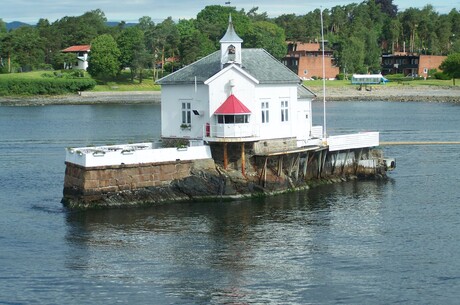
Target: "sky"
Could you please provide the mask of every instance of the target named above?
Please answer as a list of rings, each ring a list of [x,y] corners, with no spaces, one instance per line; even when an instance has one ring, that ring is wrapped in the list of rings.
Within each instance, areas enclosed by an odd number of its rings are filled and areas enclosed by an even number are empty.
[[[114,21],[137,22],[140,17],[147,16],[151,17],[154,22],[158,23],[170,16],[175,20],[196,18],[197,14],[207,5],[226,5],[227,0],[205,0],[201,1],[183,0],[81,0],[3,0],[0,9],[0,18],[6,22],[19,21],[31,24],[36,24],[40,18],[48,19],[51,23],[66,16],[79,16],[91,10],[99,9],[103,11],[108,21]],[[319,8],[323,9],[355,3],[360,3],[365,0],[308,0],[304,1],[294,0],[232,0],[230,5],[238,10],[243,9],[247,12],[254,7],[258,7],[258,13],[266,12],[269,17],[276,17],[283,14],[291,14],[302,15]],[[421,8],[430,3],[439,14],[447,14],[452,8],[460,9],[460,0],[393,0],[393,4],[397,5],[400,12],[410,7]]]

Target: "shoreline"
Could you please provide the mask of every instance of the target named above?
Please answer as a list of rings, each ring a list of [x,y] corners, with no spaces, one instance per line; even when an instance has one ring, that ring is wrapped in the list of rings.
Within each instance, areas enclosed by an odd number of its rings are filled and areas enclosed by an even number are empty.
[[[357,86],[333,87],[326,87],[326,101],[382,101],[405,102],[443,102],[460,103],[460,86],[456,87],[450,86],[412,86],[408,85],[394,86],[377,85],[368,90],[364,89],[358,91]],[[77,94],[54,96],[14,97],[0,97],[0,106],[35,106],[58,105],[84,105],[107,104],[159,104],[161,100],[161,91],[111,91],[107,92],[81,92]],[[309,87],[307,82],[307,87],[317,94],[316,101],[320,101],[323,99],[321,87],[313,86]]]
[[[394,86],[376,85],[367,90],[363,86],[362,90],[357,90],[358,86],[336,87],[326,87],[326,101],[380,101],[403,102],[443,102],[460,103],[460,87],[442,86],[414,86],[406,85]],[[318,92],[316,99],[318,101],[323,99],[321,88],[312,86],[313,92]]]

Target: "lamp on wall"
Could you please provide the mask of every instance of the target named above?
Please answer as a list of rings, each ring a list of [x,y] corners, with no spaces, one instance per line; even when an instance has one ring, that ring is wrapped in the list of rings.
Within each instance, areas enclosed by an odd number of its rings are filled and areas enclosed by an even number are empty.
[[[204,111],[202,110],[192,110],[193,114],[198,116],[202,116],[204,115]]]

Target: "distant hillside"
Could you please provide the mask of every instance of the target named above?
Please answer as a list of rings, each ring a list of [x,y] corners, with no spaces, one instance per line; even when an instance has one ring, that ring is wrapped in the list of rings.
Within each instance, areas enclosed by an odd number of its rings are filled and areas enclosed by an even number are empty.
[[[8,31],[12,29],[14,29],[18,28],[22,26],[32,26],[32,25],[22,22],[18,21],[14,21],[12,22],[6,23],[6,27]]]

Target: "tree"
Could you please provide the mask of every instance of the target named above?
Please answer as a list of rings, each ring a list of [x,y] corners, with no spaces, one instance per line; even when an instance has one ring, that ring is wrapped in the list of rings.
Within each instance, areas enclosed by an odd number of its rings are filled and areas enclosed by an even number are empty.
[[[398,10],[397,5],[395,5],[393,4],[393,0],[375,0],[376,5],[380,5],[381,11],[387,15],[391,18],[395,18],[397,16]]]
[[[251,32],[246,35],[246,39],[245,44],[247,47],[262,48],[268,51],[272,55],[277,58],[280,59],[285,56],[287,50],[285,41],[286,41],[285,37],[284,30],[275,24],[271,22],[265,21],[258,21],[253,23],[253,27]]]
[[[231,7],[216,5],[210,5],[212,6],[207,6],[197,14],[196,22],[196,26],[198,30],[209,38],[215,45],[216,49],[220,47],[219,42],[225,33],[228,26],[229,15],[231,14],[233,23],[235,30],[244,41],[246,34],[250,33],[252,24],[250,18],[242,11],[236,11],[235,7]]]
[[[157,80],[157,72],[156,65],[158,49],[157,46],[156,32],[156,28],[155,24],[150,17],[144,16],[139,19],[138,27],[141,29],[144,35],[144,42],[146,50],[145,50],[149,55],[148,57],[151,62],[150,64],[153,68],[153,80]]]
[[[156,26],[154,34],[155,38],[155,59],[158,52],[161,55],[162,71],[164,70],[165,60],[169,57],[174,60],[178,52],[178,47],[180,40],[179,32],[174,22],[170,16],[161,23]]]
[[[7,33],[7,29],[6,24],[0,17],[0,38]]]
[[[194,20],[187,20],[179,20],[177,27],[180,37],[179,52],[180,56],[180,60],[182,64],[187,65],[195,61],[200,58],[205,56],[211,53],[216,50],[216,49],[212,41],[207,37],[196,29],[195,22]]]
[[[253,21],[269,21],[269,19],[267,13],[265,12],[259,14],[257,12],[259,8],[258,7],[254,7],[250,9],[246,15]]]
[[[104,34],[97,37],[91,42],[91,55],[89,59],[88,67],[88,71],[91,76],[102,79],[106,80],[114,77],[119,73],[120,69],[120,63],[119,59],[120,55],[120,50],[119,50],[116,42],[112,36],[108,34]]]
[[[32,27],[21,27],[6,34],[1,41],[0,57],[7,58],[8,64],[8,72],[11,72],[11,66],[18,68],[21,71],[26,71],[38,68],[44,64],[45,57],[43,44],[43,40],[36,29]]]
[[[75,17],[73,16],[66,16],[55,22],[52,25],[56,35],[60,38],[60,48],[62,49],[72,45],[89,44],[91,40],[100,35],[108,33],[108,28],[106,25],[107,20],[104,14],[101,10],[97,9],[84,13],[83,15]]]
[[[289,41],[300,41],[304,42],[308,40],[306,34],[304,22],[305,18],[298,16],[294,14],[284,14],[274,19],[275,24],[277,24],[280,28],[284,29],[286,38]]]
[[[347,71],[347,73],[366,73],[367,69],[364,66],[365,51],[365,47],[364,43],[360,38],[352,37],[346,41],[341,43],[342,49],[338,51],[340,51],[339,62],[341,67]]]
[[[460,53],[456,53],[449,55],[441,64],[439,68],[446,74],[451,77],[452,77],[453,81],[453,85],[455,86],[455,80],[456,78],[460,78]]]
[[[129,67],[131,72],[131,80],[133,81],[135,76],[141,71],[145,68],[146,62],[145,64],[146,53],[144,41],[144,35],[142,31],[139,27],[130,27],[123,30],[118,38],[117,43],[120,53],[119,62],[120,60],[120,69],[124,68]]]
[[[374,30],[368,30],[365,35],[365,44],[366,48],[365,49],[364,64],[367,68],[367,72],[379,72],[381,67],[380,65],[381,51],[378,44],[377,40],[377,36]]]

